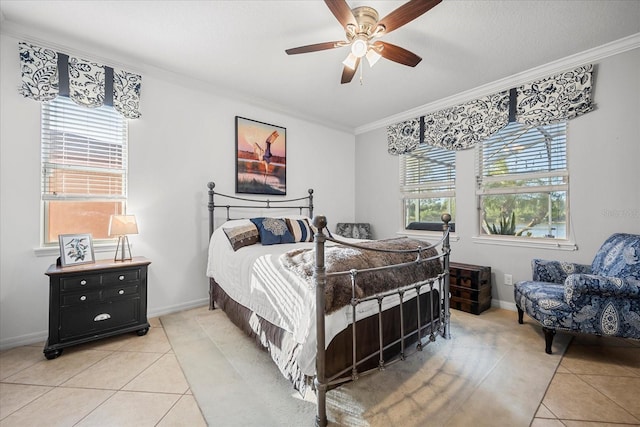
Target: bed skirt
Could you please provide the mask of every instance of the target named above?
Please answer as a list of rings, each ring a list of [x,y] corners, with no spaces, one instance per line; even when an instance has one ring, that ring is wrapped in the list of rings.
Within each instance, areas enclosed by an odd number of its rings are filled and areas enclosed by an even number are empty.
[[[313,378],[303,374],[296,361],[296,357],[301,348],[290,333],[260,317],[250,310],[229,297],[213,278],[210,278],[210,309],[214,309],[214,303],[226,313],[230,320],[256,342],[260,347],[268,352],[284,376],[291,381],[296,389],[303,393],[308,385],[313,385]],[[325,373],[329,379],[344,372],[347,376],[351,374],[353,342],[352,337],[352,328],[348,327],[333,338],[327,349]],[[379,350],[378,316],[374,315],[356,322],[357,360],[361,360]],[[439,318],[439,294],[435,288],[433,298],[427,292],[420,295],[420,313],[422,329],[421,338],[432,333],[437,334]],[[399,339],[400,333],[400,310],[398,305],[382,312],[384,346]],[[414,332],[405,341],[405,347],[417,342],[418,336],[416,332],[418,321],[416,297],[403,302],[403,309],[405,333]],[[376,368],[379,364],[379,357],[375,356],[358,365],[358,373]],[[401,344],[397,343],[384,351],[384,360],[390,360],[401,353]]]

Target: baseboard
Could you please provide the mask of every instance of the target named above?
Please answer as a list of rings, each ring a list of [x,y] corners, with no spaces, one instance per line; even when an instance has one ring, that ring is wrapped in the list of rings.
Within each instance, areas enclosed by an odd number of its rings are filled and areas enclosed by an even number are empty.
[[[48,331],[46,330],[0,340],[0,351],[8,350],[8,349],[20,346],[42,343],[43,346],[48,337]],[[179,304],[148,310],[147,315],[148,318],[158,317],[169,314],[198,307],[209,305],[209,298],[203,298],[201,299],[195,300]]]
[[[42,343],[44,348],[44,343],[48,337],[48,330],[37,332],[0,340],[0,351],[3,351],[12,348],[20,346],[29,345],[38,343]]]
[[[179,304],[148,310],[147,317],[150,318],[158,317],[177,312],[187,310],[198,307],[204,306],[208,306],[209,302],[209,298],[204,298],[195,300]]]
[[[491,306],[494,307],[508,310],[513,311],[517,311],[517,307],[516,307],[515,303],[502,301],[503,300],[492,299],[492,301]]]

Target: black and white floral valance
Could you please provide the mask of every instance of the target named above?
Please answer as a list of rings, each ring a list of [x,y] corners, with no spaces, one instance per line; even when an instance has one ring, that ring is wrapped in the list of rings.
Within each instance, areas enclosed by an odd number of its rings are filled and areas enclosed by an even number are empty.
[[[126,118],[135,119],[140,118],[139,105],[142,76],[122,70],[109,67],[79,58],[56,52],[52,50],[20,42],[19,51],[21,64],[22,84],[19,91],[23,96],[39,101],[49,101],[59,96],[67,96],[79,105],[90,107],[98,107],[104,105],[111,105]]]
[[[417,118],[387,126],[388,152],[392,154],[404,154],[410,152],[422,142],[450,150],[460,150],[470,148],[497,132],[512,121],[533,125],[549,124],[574,118],[592,110],[592,64],[576,68],[576,69],[540,79],[509,90],[500,92],[451,107]]]
[[[413,151],[419,144],[423,142],[423,126],[424,122],[423,117],[409,120],[389,126],[387,128],[388,152],[395,155],[404,154]]]
[[[466,149],[485,139],[508,124],[509,118],[509,92],[506,91],[477,99],[458,106],[447,108],[425,116],[425,132],[424,141],[428,144],[452,150]]]
[[[592,111],[592,77],[593,65],[589,64],[578,68],[529,83],[516,88],[517,94],[516,113],[515,120],[523,124],[538,125],[549,124],[574,118],[586,113]]]

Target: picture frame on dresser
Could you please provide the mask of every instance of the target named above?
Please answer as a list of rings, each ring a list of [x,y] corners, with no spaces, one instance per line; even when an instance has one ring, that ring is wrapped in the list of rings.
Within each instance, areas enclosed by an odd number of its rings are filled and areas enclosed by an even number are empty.
[[[62,234],[58,236],[59,240],[60,254],[60,265],[64,267],[69,266],[83,264],[89,264],[95,262],[92,234],[88,233],[82,234]]]

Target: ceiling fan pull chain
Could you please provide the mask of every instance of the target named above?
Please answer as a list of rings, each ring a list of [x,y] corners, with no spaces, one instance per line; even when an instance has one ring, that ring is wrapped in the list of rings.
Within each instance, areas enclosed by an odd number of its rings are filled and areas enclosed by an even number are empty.
[[[360,67],[360,84],[362,87],[363,83],[363,71],[364,65]]]

